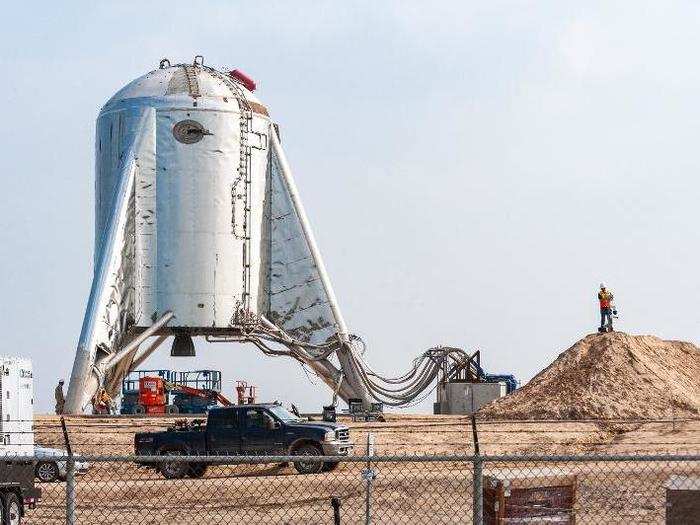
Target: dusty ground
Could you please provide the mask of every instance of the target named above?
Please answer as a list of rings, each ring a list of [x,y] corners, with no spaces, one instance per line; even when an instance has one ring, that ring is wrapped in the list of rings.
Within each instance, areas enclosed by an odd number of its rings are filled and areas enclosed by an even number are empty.
[[[639,453],[700,452],[700,418],[671,420],[547,421],[507,421],[477,420],[477,430],[482,454],[535,453],[539,454],[614,453]],[[472,428],[469,418],[460,416],[405,415],[387,414],[387,422],[357,423],[342,419],[351,429],[351,439],[359,446],[364,443],[369,432],[374,435],[376,454],[457,454],[472,453]],[[175,417],[126,417],[104,418],[87,416],[66,418],[68,431],[74,450],[79,453],[116,455],[133,453],[133,439],[135,432],[163,430],[174,423]],[[63,446],[63,435],[56,416],[37,416],[35,427],[36,441],[41,444]]]
[[[158,473],[126,463],[111,462],[93,465],[89,473],[79,479],[77,497],[79,523],[332,523],[331,496],[338,495],[342,501],[343,523],[360,523],[364,517],[365,485],[360,474],[365,464],[345,463],[336,472],[301,477],[289,466],[264,465],[211,468],[203,479],[164,480]],[[700,420],[696,420],[623,422],[563,421],[477,422],[482,454],[523,453],[700,453]],[[538,468],[557,473],[578,474],[577,523],[664,523],[665,510],[665,481],[672,472],[700,477],[700,463],[597,463],[591,461],[584,463],[539,464]],[[376,523],[471,523],[472,498],[472,466],[468,463],[380,463],[375,465],[378,475],[373,487],[373,512]],[[456,416],[389,415],[385,423],[348,423],[354,442],[363,444],[369,431],[375,435],[376,454],[472,454],[472,431],[468,418]],[[173,418],[111,418],[79,417],[66,419],[72,444],[76,452],[88,454],[127,454],[131,452],[135,431],[162,429],[173,422]],[[64,520],[65,483],[43,484],[44,498],[40,508],[32,512],[30,523],[58,523]],[[60,445],[63,439],[56,416],[37,416],[36,433],[38,443]],[[535,466],[521,463],[491,464],[486,467],[485,474],[527,476]]]

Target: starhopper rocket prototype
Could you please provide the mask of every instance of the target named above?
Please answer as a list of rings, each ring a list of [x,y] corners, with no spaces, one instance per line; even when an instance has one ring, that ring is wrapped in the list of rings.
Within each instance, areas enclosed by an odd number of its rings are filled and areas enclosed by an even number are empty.
[[[367,405],[375,399],[399,405],[422,389],[436,376],[414,370],[410,382],[399,387],[377,386],[380,377],[366,367],[341,314],[273,122],[267,108],[254,96],[255,83],[239,71],[223,72],[205,65],[199,55],[192,64],[171,65],[165,58],[159,68],[127,84],[104,105],[97,120],[96,143],[94,278],[76,353],[64,412],[81,414],[101,387],[113,395],[118,394],[123,376],[140,365],[167,337],[173,337],[171,355],[195,355],[192,337],[199,336],[211,342],[252,342],[267,355],[288,355],[309,367],[344,400],[355,398]]]

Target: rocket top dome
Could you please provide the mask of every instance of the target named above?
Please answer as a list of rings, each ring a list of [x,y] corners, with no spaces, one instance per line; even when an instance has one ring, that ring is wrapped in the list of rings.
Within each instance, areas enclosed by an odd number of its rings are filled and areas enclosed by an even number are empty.
[[[223,103],[225,104],[236,103],[239,97],[244,97],[253,112],[269,117],[267,109],[252,92],[246,84],[232,72],[223,72],[207,66],[197,60],[192,64],[181,64],[171,65],[167,59],[162,59],[160,67],[130,82],[109,99],[101,111],[108,111],[124,104],[137,103],[146,99],[166,101],[186,97],[193,106]]]

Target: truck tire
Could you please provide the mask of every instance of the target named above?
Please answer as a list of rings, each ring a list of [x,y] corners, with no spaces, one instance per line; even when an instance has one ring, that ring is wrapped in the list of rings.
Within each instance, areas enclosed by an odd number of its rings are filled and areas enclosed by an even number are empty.
[[[133,410],[133,414],[140,415],[145,414],[146,412],[146,410],[144,406],[140,404],[136,404],[138,405],[134,405]]]
[[[331,462],[324,462],[323,464],[322,471],[325,472],[329,472],[333,471],[337,469],[340,463],[339,461],[335,461]]]
[[[7,492],[3,498],[4,502],[3,508],[5,521],[4,520],[3,525],[20,525],[22,520],[22,509],[20,501],[16,494],[12,492]]]
[[[303,474],[316,474],[320,473],[325,463],[318,461],[306,461],[300,460],[298,461],[294,461],[294,466],[298,473]],[[292,452],[292,455],[305,456],[322,456],[323,452],[320,447],[314,444],[306,444],[300,446]]]
[[[55,462],[47,461],[41,461],[36,464],[35,469],[35,475],[37,479],[42,482],[49,483],[56,481],[59,477],[59,471],[58,467]]]
[[[208,465],[205,463],[194,463],[190,465],[190,466],[187,472],[187,476],[191,478],[199,478],[203,477],[207,470]]]
[[[176,405],[167,405],[165,409],[166,414],[177,414],[181,411],[179,411],[179,407]]]
[[[186,462],[180,461],[162,461],[158,469],[165,479],[182,479],[188,474],[189,466]],[[182,455],[182,451],[172,450],[161,452],[161,456],[178,456]]]

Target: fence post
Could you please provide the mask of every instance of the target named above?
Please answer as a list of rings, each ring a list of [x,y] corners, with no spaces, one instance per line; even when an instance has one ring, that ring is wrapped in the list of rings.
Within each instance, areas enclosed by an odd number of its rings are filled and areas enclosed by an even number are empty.
[[[366,467],[362,472],[362,476],[366,483],[366,494],[365,517],[365,525],[371,525],[371,505],[372,483],[376,476],[376,472],[371,467],[371,458],[374,454],[374,437],[372,433],[367,434],[366,452],[367,460]]]
[[[480,452],[475,416],[472,414],[471,419],[474,450],[473,463],[473,525],[482,525],[483,521],[483,461]]]
[[[473,464],[473,525],[482,525],[483,521],[483,460],[480,455],[475,454]]]
[[[66,501],[66,525],[75,525],[75,506],[76,496],[75,491],[76,487],[75,482],[75,465],[66,425],[63,417],[61,417],[61,423],[63,435],[68,457],[66,468],[66,491],[65,495]]]
[[[334,517],[334,525],[341,525],[341,518],[340,514],[341,500],[338,496],[331,496],[331,505],[333,509]]]

